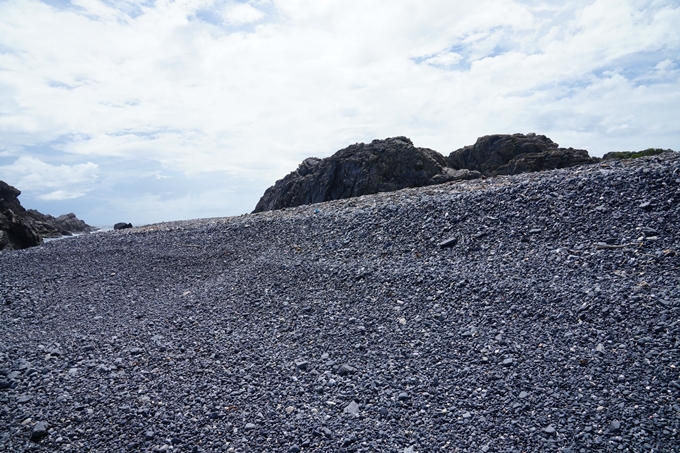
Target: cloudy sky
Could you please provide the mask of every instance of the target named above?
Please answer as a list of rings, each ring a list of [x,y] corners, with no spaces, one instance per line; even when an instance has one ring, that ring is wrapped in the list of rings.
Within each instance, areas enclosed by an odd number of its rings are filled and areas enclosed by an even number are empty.
[[[120,220],[140,224],[169,220],[235,215],[251,211],[264,190],[310,156],[325,157],[350,144],[406,134],[416,144],[446,154],[487,134],[526,132],[544,133],[564,147],[586,148],[594,156],[612,150],[637,150],[653,147],[680,149],[680,7],[678,0],[246,0],[0,0],[0,178],[22,190],[22,205],[55,215],[72,211],[92,225],[110,225]]]

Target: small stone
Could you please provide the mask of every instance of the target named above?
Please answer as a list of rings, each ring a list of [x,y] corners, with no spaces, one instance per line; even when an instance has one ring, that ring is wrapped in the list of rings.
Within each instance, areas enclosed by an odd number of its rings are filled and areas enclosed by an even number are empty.
[[[381,407],[378,411],[379,415],[380,415],[383,417],[385,417],[389,415],[389,412],[387,408],[383,407]]]
[[[398,319],[398,323],[402,325],[405,325],[406,323],[406,319],[403,317],[399,318]]]
[[[47,436],[48,432],[48,424],[45,422],[37,422],[34,426],[31,433],[30,440],[36,442]]]
[[[601,343],[596,346],[596,351],[599,352],[605,352],[605,346]]]
[[[8,380],[0,380],[0,390],[9,389],[11,386],[11,382]]]
[[[92,345],[87,345],[82,348],[83,352],[87,352],[92,351],[96,348]]]
[[[398,394],[398,398],[396,398],[400,401],[406,401],[410,399],[410,397],[407,392],[402,392]]]
[[[351,402],[351,403],[344,408],[343,413],[354,415],[358,415],[360,411],[359,408],[359,404],[354,401]]]
[[[511,366],[513,363],[513,359],[511,358],[507,358],[503,360],[502,363],[503,366]]]
[[[355,373],[356,369],[350,365],[348,364],[343,364],[338,367],[337,372],[338,375],[343,376]]]
[[[149,441],[153,439],[155,435],[155,433],[151,430],[147,430],[144,434],[144,439],[145,441]]]
[[[245,426],[245,430],[254,430],[256,427],[257,426],[253,423],[247,423]]]
[[[307,370],[309,363],[309,362],[304,360],[300,360],[295,363],[296,367],[300,370],[303,371]]]
[[[290,447],[288,451],[290,453],[299,453],[301,451],[299,446],[295,445],[294,445]]]
[[[287,408],[286,406],[285,412],[288,414],[290,414],[295,410],[293,406],[288,406]]]
[[[331,439],[333,435],[331,430],[329,428],[325,427],[322,430],[325,437]]]
[[[472,417],[471,413],[467,411],[462,414],[462,417],[468,419],[466,418],[470,418]]]
[[[529,395],[526,391],[522,391],[521,393],[520,391],[519,397],[520,399],[524,399],[528,397]]]
[[[650,208],[652,203],[649,201],[645,201],[638,206],[643,209],[648,209]]]
[[[328,353],[324,353],[321,355],[321,359],[323,360],[327,360],[329,358],[329,354]]]
[[[409,446],[404,448],[403,453],[415,453],[414,448],[413,446]]]
[[[439,243],[438,246],[442,248],[450,248],[454,246],[455,246],[458,241],[458,239],[454,237],[445,240]]]
[[[620,430],[621,425],[619,421],[617,420],[615,420],[610,423],[610,429],[612,432],[616,432]]]
[[[543,430],[544,433],[551,435],[555,434],[556,432],[555,428],[551,425],[546,427]]]
[[[22,395],[17,398],[17,403],[21,404],[26,403],[34,398],[30,395]]]
[[[356,441],[357,440],[356,437],[352,436],[353,437],[346,438],[342,440],[341,445],[342,448],[346,448]]]

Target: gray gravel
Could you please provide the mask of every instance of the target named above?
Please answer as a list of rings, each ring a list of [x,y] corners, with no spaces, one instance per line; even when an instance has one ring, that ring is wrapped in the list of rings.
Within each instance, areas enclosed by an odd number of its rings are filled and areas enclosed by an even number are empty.
[[[673,155],[605,163],[587,167],[427,187],[232,218],[177,222],[82,236],[0,256],[0,451],[145,452],[296,452],[300,451],[415,452],[665,452],[678,451],[680,416],[680,255],[680,157]]]

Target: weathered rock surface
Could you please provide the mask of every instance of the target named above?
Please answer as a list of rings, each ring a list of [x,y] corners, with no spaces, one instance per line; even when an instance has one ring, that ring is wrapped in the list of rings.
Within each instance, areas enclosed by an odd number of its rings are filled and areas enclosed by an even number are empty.
[[[418,188],[230,218],[177,222],[76,237],[0,256],[0,451],[7,452],[391,452],[677,452],[680,432],[680,155],[667,153],[659,156]],[[34,422],[44,422],[49,434],[35,444],[30,440]]]
[[[514,174],[562,168],[599,162],[599,158],[591,158],[587,151],[560,147],[546,136],[532,134],[494,135],[480,137],[475,144],[454,151],[446,158],[434,150],[415,147],[409,138],[397,137],[374,141],[369,144],[356,144],[344,149],[325,159],[308,158],[294,171],[265,191],[253,212],[260,212],[376,193],[477,178],[483,175],[489,176]]]
[[[73,212],[55,217],[48,214],[43,214],[36,210],[30,209],[26,211],[35,220],[34,224],[43,238],[51,238],[63,236],[69,236],[75,233],[89,233],[99,230],[87,224],[82,220],[77,218]]]
[[[463,170],[457,171],[446,168],[446,159],[439,153],[430,149],[415,147],[409,138],[403,137],[394,137],[382,140],[375,140],[368,144],[358,143],[336,152],[333,156],[323,159],[309,158],[302,162],[296,171],[292,172],[267,190],[258,203],[254,212],[259,212],[353,197],[381,192],[387,192],[409,187],[416,187],[478,177],[477,173]]]
[[[43,214],[38,211],[22,207],[18,198],[21,192],[17,189],[0,180],[0,250],[17,250],[42,244],[44,238],[53,238],[72,235],[74,233],[87,233],[98,230],[76,217],[73,213],[62,215],[56,218],[50,215]]]
[[[452,152],[448,157],[448,165],[455,169],[465,169],[478,171],[485,175],[512,174],[555,169],[599,162],[599,159],[590,157],[586,150],[575,150],[571,148],[559,148],[559,145],[544,135],[538,135],[532,133],[507,135],[499,134],[480,137],[475,144],[464,147]]]
[[[38,232],[31,217],[21,205],[18,198],[21,193],[19,190],[7,184],[3,181],[0,181],[0,250],[16,250],[38,245],[42,243],[42,238]]]

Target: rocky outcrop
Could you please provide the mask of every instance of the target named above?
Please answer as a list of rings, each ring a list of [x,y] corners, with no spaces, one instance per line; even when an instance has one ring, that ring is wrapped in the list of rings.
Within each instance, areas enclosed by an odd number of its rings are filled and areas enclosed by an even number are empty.
[[[445,157],[433,150],[415,147],[409,138],[403,137],[394,137],[382,140],[375,140],[368,144],[358,143],[336,152],[333,156],[324,159],[308,158],[301,163],[297,170],[288,175],[266,191],[258,203],[254,212],[258,212],[352,197],[381,192],[393,191],[409,187],[417,187],[462,179],[469,179],[479,177],[479,173],[473,171],[448,169]]]
[[[598,162],[599,159],[590,157],[586,150],[576,150],[572,148],[559,148],[559,145],[544,135],[529,134],[521,134],[505,135],[499,134],[479,137],[474,145],[469,145],[452,152],[447,158],[449,166],[455,169],[465,169],[478,171],[487,176],[515,174],[526,172],[548,170]]]
[[[21,193],[18,189],[0,180],[0,250],[16,250],[38,245],[43,243],[43,238],[55,238],[63,236],[69,236],[75,233],[87,233],[98,230],[76,217],[73,213],[62,215],[56,218],[50,215],[43,214],[36,210],[27,210],[21,206],[18,198]]]
[[[480,137],[475,144],[455,150],[446,158],[434,150],[415,147],[409,138],[397,137],[374,141],[369,144],[359,143],[339,151],[327,159],[309,158],[303,161],[296,170],[266,190],[253,212],[266,211],[407,188],[476,178],[483,176],[506,175],[562,168],[598,162],[600,159],[588,156],[588,151],[570,148],[562,148],[545,135],[528,134],[494,135]]]
[[[131,223],[121,222],[114,224],[114,230],[116,230],[129,229],[133,227]]]
[[[22,193],[17,189],[0,180],[0,250],[13,250],[26,248],[40,244],[44,241],[38,232],[31,217],[21,205],[17,197]]]
[[[99,230],[87,224],[82,220],[77,218],[74,213],[70,213],[54,217],[48,214],[43,214],[36,210],[30,209],[26,211],[35,220],[35,224],[39,232],[43,238],[54,238],[64,236],[70,236],[75,233],[76,234],[88,233]]]

